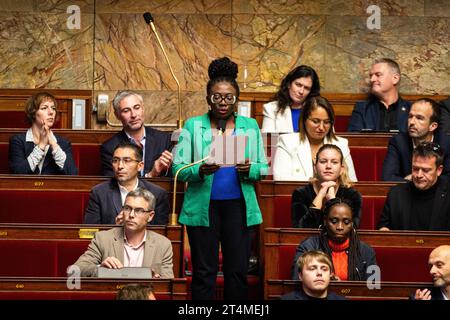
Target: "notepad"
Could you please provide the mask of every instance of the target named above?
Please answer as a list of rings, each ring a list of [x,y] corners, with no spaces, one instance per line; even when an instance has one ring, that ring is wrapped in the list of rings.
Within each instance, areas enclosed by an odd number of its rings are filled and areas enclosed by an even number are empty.
[[[217,164],[221,166],[234,166],[237,164],[241,164],[245,163],[245,153],[248,137],[243,135],[223,136],[213,136],[212,141],[210,148],[209,158],[207,159],[206,163],[211,164]]]
[[[125,267],[118,269],[114,269],[102,267],[98,267],[97,274],[97,278],[109,278],[122,279],[126,278],[135,279],[152,279],[152,274],[151,269],[147,267]]]

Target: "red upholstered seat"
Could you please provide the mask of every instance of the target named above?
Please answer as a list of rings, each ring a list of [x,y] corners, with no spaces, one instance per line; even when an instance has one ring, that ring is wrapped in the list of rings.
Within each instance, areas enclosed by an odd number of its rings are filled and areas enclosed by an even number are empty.
[[[273,220],[274,224],[274,227],[283,228],[288,228],[292,227],[291,216],[291,201],[292,197],[290,196],[276,196],[273,198],[274,212]]]
[[[278,262],[279,274],[279,278],[276,279],[283,279],[287,280],[291,279],[291,267],[293,263],[295,255],[296,247],[297,246],[280,246],[279,249],[279,258]]]
[[[0,143],[0,174],[8,174],[9,172],[9,166],[8,155],[9,151],[8,150],[9,146],[8,143]]]
[[[431,281],[431,277],[429,273],[428,260],[429,255],[432,249],[428,248],[416,248],[394,247],[374,247],[377,257],[377,262],[381,270],[381,280],[384,281],[411,282],[427,282]]]
[[[55,241],[37,240],[33,241],[25,240],[0,239],[0,276],[27,277],[53,277],[57,276],[57,244]]]
[[[3,223],[36,223],[59,224],[81,224],[83,220],[84,210],[87,204],[88,198],[88,192],[42,191],[21,191],[17,190],[9,191],[5,190],[0,193],[0,221]]]
[[[77,240],[73,241],[68,240],[64,241],[59,241],[57,247],[57,277],[67,277],[67,268],[75,262],[86,250],[90,242],[90,240],[81,241]]]
[[[342,132],[347,132],[348,125],[350,120],[350,116],[336,116],[335,119],[334,127],[335,131],[339,133]]]
[[[376,252],[377,263],[381,271],[381,281],[409,282],[428,282],[431,280],[429,272],[428,259],[430,253],[433,249],[427,248],[390,247],[373,247]],[[296,246],[288,245],[280,245],[278,249],[279,258],[278,263],[278,274],[272,279],[279,279],[286,280],[291,279],[291,268],[295,254]]]
[[[84,175],[101,176],[102,172],[100,152],[100,144],[72,144],[72,148],[73,156],[75,163],[79,171],[79,175]]]
[[[77,167],[79,171],[79,175],[101,176],[102,174],[100,152],[100,144],[72,144],[72,150],[73,158]],[[9,160],[8,162],[9,147],[8,143],[0,143],[0,174],[9,174]]]
[[[376,230],[376,226],[378,222],[382,212],[384,205],[386,197],[368,196],[363,197],[362,212],[360,223],[360,229]]]
[[[354,165],[357,176],[359,181],[381,181],[382,165],[387,152],[387,148],[373,147],[350,147],[350,150]]]

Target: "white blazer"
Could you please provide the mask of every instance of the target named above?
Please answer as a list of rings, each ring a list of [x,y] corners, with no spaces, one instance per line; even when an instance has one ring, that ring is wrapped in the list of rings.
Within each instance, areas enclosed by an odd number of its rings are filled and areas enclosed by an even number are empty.
[[[274,180],[289,181],[307,181],[314,175],[312,158],[309,140],[306,137],[305,141],[301,142],[300,141],[299,133],[292,133],[280,135],[277,146],[273,164],[273,170]],[[338,140],[331,141],[326,137],[323,144],[334,144],[340,148],[344,156],[344,163],[346,164],[348,172],[348,176],[351,181],[356,182],[357,179],[353,163],[348,145],[348,139],[337,137]]]
[[[277,101],[273,101],[263,105],[263,120],[261,132],[266,133],[289,133],[294,132],[293,128],[291,111],[290,107],[286,107],[284,113],[278,112],[277,113],[278,105]]]

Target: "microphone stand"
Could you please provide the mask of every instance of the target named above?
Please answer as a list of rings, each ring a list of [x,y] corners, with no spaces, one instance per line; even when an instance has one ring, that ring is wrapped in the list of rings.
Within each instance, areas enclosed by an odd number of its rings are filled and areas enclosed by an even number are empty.
[[[178,221],[178,215],[175,211],[176,204],[176,200],[177,182],[178,174],[185,169],[207,160],[209,158],[209,154],[207,157],[186,165],[177,170],[177,171],[174,177],[173,201],[172,206],[172,212],[169,217],[169,225],[173,226],[178,224],[177,219]]]
[[[143,16],[147,24],[149,24],[152,30],[156,37],[158,43],[162,51],[166,61],[169,67],[171,74],[177,85],[178,93],[178,112],[177,129],[182,129],[183,125],[182,115],[181,98],[181,90],[179,82],[177,78],[174,73],[173,69],[170,62],[163,45],[161,40],[156,30],[155,26],[153,22],[154,20],[150,13],[146,12]]]

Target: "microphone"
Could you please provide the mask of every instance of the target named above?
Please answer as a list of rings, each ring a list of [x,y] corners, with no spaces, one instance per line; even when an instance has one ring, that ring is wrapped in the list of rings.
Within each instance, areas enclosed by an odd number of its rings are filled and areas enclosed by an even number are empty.
[[[170,62],[163,45],[154,25],[154,20],[152,16],[149,12],[144,12],[143,16],[147,24],[149,24],[152,30],[156,37],[158,43],[162,51],[166,61],[169,67],[171,74],[177,85],[178,93],[178,114],[177,127],[178,129],[182,129],[183,123],[182,116],[181,95],[181,90],[179,82],[177,78],[174,73],[173,69]]]
[[[225,133],[226,127],[226,122],[228,122],[224,119],[220,119],[218,120],[217,129],[219,130],[218,135],[223,135],[224,131]]]

